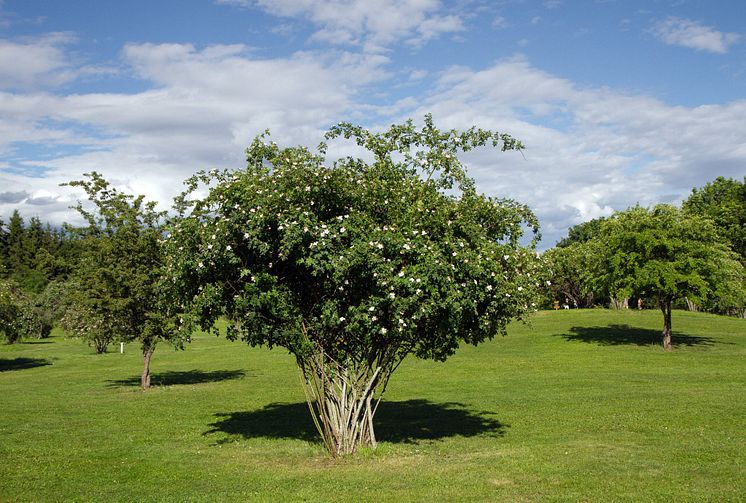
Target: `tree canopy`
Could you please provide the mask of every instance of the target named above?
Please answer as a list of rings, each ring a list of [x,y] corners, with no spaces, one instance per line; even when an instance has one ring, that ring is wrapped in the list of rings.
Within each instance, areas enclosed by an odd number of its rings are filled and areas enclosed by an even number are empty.
[[[145,202],[143,195],[135,197],[119,192],[97,173],[86,174],[87,179],[68,183],[83,188],[94,206],[90,211],[80,203],[76,207],[89,225],[75,230],[81,241],[81,255],[79,264],[71,278],[72,287],[65,319],[66,329],[87,339],[103,351],[109,341],[135,341],[141,344],[144,362],[141,384],[144,389],[150,386],[150,359],[159,341],[168,340],[180,347],[182,339],[173,321],[172,306],[165,302],[160,293],[162,266],[162,229],[164,214],[155,210],[156,202]]]
[[[428,115],[421,130],[410,121],[376,134],[344,122],[327,133],[326,140],[351,139],[370,153],[371,160],[347,157],[327,165],[324,142],[316,153],[301,147],[281,148],[266,136],[257,137],[247,152],[248,166],[242,171],[203,174],[190,180],[191,191],[204,184],[210,188],[206,196],[192,201],[186,193],[179,206],[184,215],[172,232],[169,242],[169,281],[185,312],[185,324],[196,321],[204,328],[212,327],[222,315],[230,321],[228,335],[253,345],[282,346],[296,357],[320,433],[332,454],[352,453],[361,444],[376,445],[372,421],[378,401],[391,374],[407,354],[444,361],[462,342],[477,344],[505,331],[507,323],[533,310],[538,276],[537,253],[519,242],[527,227],[538,235],[538,222],[528,207],[510,200],[488,198],[478,193],[456,154],[490,143],[505,150],[520,148],[521,144],[509,136],[473,128],[464,132],[438,130]]]
[[[694,188],[691,194],[684,202],[682,206],[685,211],[705,217],[713,221],[722,239],[731,246],[734,251],[740,255],[740,260],[746,266],[746,177],[741,181],[719,177],[700,188]]]
[[[599,238],[601,246],[600,262],[595,269],[598,281],[607,285],[612,296],[625,297],[638,296],[654,299],[662,310],[664,317],[663,344],[666,349],[671,349],[671,311],[673,300],[686,297],[701,301],[717,290],[742,288],[744,272],[734,253],[720,240],[712,222],[705,218],[689,214],[673,206],[661,204],[649,209],[637,206],[615,214],[602,225]]]

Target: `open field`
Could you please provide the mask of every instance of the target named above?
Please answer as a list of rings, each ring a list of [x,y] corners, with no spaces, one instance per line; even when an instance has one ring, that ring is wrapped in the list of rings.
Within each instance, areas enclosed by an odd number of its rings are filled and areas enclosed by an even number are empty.
[[[513,325],[509,335],[476,348],[464,347],[446,364],[408,359],[394,376],[376,420],[380,449],[339,460],[327,458],[310,420],[293,359],[281,349],[254,349],[219,338],[200,336],[183,353],[161,345],[152,359],[155,389],[143,393],[138,387],[141,359],[135,346],[127,346],[125,354],[98,355],[78,341],[60,337],[0,348],[0,501],[740,501],[746,497],[746,320],[675,311],[673,318],[675,352],[665,353],[657,343],[662,323],[660,311],[622,312],[587,310],[538,313],[530,326]]]

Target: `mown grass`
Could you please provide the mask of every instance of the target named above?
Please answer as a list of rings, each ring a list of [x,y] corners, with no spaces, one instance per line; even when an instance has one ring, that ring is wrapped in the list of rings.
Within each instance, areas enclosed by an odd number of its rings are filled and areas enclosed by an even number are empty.
[[[465,347],[445,363],[408,359],[394,376],[377,417],[380,449],[337,460],[329,459],[316,437],[292,358],[281,350],[254,349],[209,336],[200,336],[182,353],[162,345],[153,357],[154,389],[144,393],[137,388],[141,359],[134,345],[123,354],[94,355],[91,349],[58,333],[52,339],[0,348],[0,501],[742,501],[746,492],[746,321],[695,313],[674,312],[675,351],[667,353],[657,344],[663,317],[657,312],[582,311],[539,312],[530,325],[513,324],[508,335],[477,347]]]

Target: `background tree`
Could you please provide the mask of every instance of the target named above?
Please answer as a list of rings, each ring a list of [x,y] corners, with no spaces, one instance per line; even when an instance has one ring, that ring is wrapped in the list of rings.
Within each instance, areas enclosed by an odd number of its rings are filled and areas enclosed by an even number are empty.
[[[595,264],[598,251],[596,241],[573,242],[562,247],[558,246],[546,251],[543,256],[547,270],[546,274],[549,279],[546,288],[552,300],[563,302],[568,301],[570,306],[581,308],[591,307],[595,301],[605,298],[607,293],[603,286],[594,284],[594,276],[590,268]]]
[[[22,333],[19,321],[20,317],[20,309],[16,301],[10,280],[0,280],[0,332],[7,343],[11,344],[17,342],[22,337]]]
[[[159,283],[161,279],[162,253],[161,244],[164,213],[156,211],[154,202],[144,202],[144,196],[135,197],[119,192],[97,173],[85,174],[86,180],[70,182],[69,186],[82,187],[95,207],[90,212],[79,203],[77,208],[89,225],[78,230],[82,252],[80,263],[71,278],[76,288],[70,297],[70,306],[65,315],[67,325],[73,327],[76,333],[87,333],[99,350],[97,336],[109,336],[111,340],[136,341],[141,344],[143,357],[142,388],[150,387],[150,360],[159,340],[168,340],[181,347],[182,340],[173,322],[169,306],[163,302],[159,294]]]
[[[300,368],[313,418],[331,454],[353,453],[359,445],[376,446],[373,417],[389,378],[407,354],[443,361],[463,342],[476,344],[504,332],[508,322],[531,312],[538,283],[537,258],[534,248],[518,245],[526,225],[538,233],[538,223],[528,207],[510,200],[497,200],[478,194],[455,154],[489,143],[508,151],[521,145],[509,136],[473,128],[465,132],[438,131],[428,115],[421,131],[408,122],[377,135],[344,122],[331,130],[326,139],[350,138],[371,154],[372,162],[356,158],[342,158],[329,167],[325,164],[326,144],[321,144],[317,155],[304,148],[281,148],[259,136],[247,151],[248,166],[244,171],[204,174],[189,181],[191,192],[203,183],[211,187],[207,196],[189,204],[185,194],[177,205],[185,214],[168,241],[172,291],[203,328],[211,328],[222,315],[230,321],[228,336],[255,345],[282,346],[294,355]]]
[[[605,217],[600,217],[573,226],[568,229],[568,235],[557,242],[556,247],[561,248],[567,247],[574,244],[580,244],[585,243],[597,237],[601,230],[603,223],[606,219]]]
[[[51,321],[44,316],[44,311],[35,303],[35,298],[22,291],[12,280],[0,279],[0,330],[7,343],[15,343],[23,339],[34,338],[44,338],[48,336],[52,327]]]
[[[743,283],[743,268],[732,251],[720,240],[713,224],[707,219],[686,213],[671,205],[658,205],[651,209],[636,207],[615,214],[603,224],[599,238],[602,250],[596,270],[597,280],[609,286],[610,291],[624,297],[637,296],[655,299],[663,313],[664,325],[662,336],[664,349],[672,350],[672,305],[674,300],[680,298],[705,299],[711,293],[720,289],[738,289]]]
[[[735,252],[739,254],[741,262],[746,266],[746,177],[741,181],[719,177],[700,189],[694,188],[688,199],[684,201],[682,206],[685,211],[708,218],[714,222],[721,238],[732,247]]]

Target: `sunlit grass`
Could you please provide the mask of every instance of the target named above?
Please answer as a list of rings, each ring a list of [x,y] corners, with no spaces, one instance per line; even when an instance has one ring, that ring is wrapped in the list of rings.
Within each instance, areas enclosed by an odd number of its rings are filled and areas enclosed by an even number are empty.
[[[509,335],[476,348],[464,347],[445,364],[408,359],[394,376],[377,417],[380,448],[340,460],[329,459],[315,435],[292,356],[281,350],[254,349],[219,338],[199,336],[183,353],[162,345],[153,357],[154,389],[143,393],[137,386],[141,362],[136,346],[127,346],[124,354],[97,355],[78,341],[57,337],[36,343],[0,347],[0,501],[632,501],[740,501],[746,489],[746,320],[675,311],[673,316],[675,352],[665,353],[657,342],[663,319],[657,311],[623,312],[588,310],[538,313],[529,326],[513,325]]]

